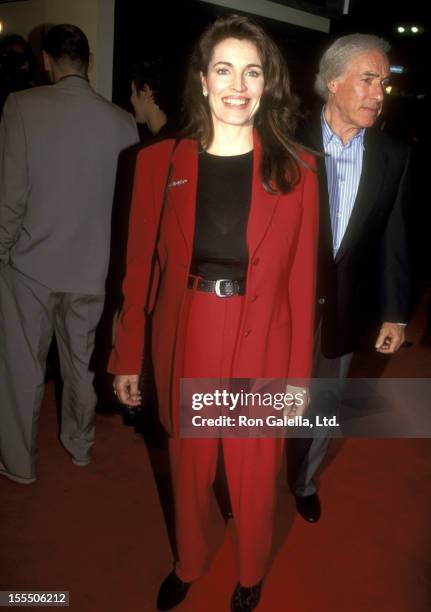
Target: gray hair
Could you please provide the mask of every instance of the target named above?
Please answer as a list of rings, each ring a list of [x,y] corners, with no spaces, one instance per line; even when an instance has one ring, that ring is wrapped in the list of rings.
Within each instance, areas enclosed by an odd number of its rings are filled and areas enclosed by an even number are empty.
[[[325,52],[320,61],[318,74],[317,74],[314,87],[316,92],[325,100],[328,98],[328,92],[327,85],[328,81],[339,78],[345,71],[347,66],[354,56],[369,51],[379,51],[385,54],[389,51],[390,45],[387,41],[374,35],[357,33],[339,37]]]

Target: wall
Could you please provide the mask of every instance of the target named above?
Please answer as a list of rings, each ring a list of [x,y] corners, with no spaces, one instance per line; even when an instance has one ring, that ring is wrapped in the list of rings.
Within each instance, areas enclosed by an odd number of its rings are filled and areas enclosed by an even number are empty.
[[[277,20],[283,22],[328,33],[330,30],[330,20],[326,18],[307,12],[286,6],[273,1],[263,0],[201,0],[201,1],[227,8],[241,11]]]
[[[27,38],[30,33],[37,27],[43,24],[53,25],[61,23],[71,23],[81,28],[87,35],[94,58],[94,64],[89,76],[92,84],[98,92],[110,99],[112,91],[113,40],[114,36],[114,10],[115,0],[27,0],[27,1],[0,5],[0,19],[4,24],[4,33],[17,33]]]
[[[45,0],[28,0],[23,2],[0,4],[0,19],[3,23],[3,30],[2,34],[17,33],[27,38],[34,28],[42,23],[44,18],[45,4]]]
[[[109,99],[113,98],[112,97],[113,65],[114,43],[115,3],[115,0],[98,0],[97,37],[97,44],[95,54],[97,54],[96,62],[97,64],[97,91]]]

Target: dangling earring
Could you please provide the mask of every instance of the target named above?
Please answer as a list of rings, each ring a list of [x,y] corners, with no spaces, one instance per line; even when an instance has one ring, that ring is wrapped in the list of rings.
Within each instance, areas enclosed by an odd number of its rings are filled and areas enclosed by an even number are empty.
[[[203,96],[206,97],[208,96],[208,91],[204,90],[203,91]]]

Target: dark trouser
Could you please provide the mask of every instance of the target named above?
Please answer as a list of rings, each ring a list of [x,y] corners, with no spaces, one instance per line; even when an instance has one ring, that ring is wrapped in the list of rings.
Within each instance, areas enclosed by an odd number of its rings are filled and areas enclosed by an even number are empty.
[[[0,459],[10,473],[26,478],[35,477],[37,449],[36,443],[38,418],[44,391],[44,375],[47,354],[54,332],[56,336],[64,385],[62,394],[60,439],[67,451],[77,459],[87,459],[94,441],[96,396],[93,386],[93,375],[89,370],[89,363],[94,347],[95,330],[103,308],[104,296],[55,292],[33,280],[8,265],[0,265]]]
[[[295,496],[307,496],[316,492],[316,487],[313,478],[326,455],[330,438],[321,436],[313,438],[293,438],[288,441],[288,457],[290,464],[288,466],[290,487]],[[342,379],[347,378],[353,354],[351,353],[332,359],[325,357],[321,352],[320,325],[316,333],[313,360],[313,378],[329,378]]]

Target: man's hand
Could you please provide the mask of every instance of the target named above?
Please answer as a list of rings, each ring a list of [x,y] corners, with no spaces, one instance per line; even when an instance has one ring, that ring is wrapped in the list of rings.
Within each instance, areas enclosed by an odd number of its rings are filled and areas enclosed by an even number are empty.
[[[375,346],[376,350],[381,353],[388,354],[395,353],[405,340],[405,325],[401,325],[397,323],[386,322],[382,324]]]
[[[139,375],[116,375],[113,382],[114,392],[116,396],[121,403],[135,408],[141,404],[141,396],[138,385],[139,383]]]

